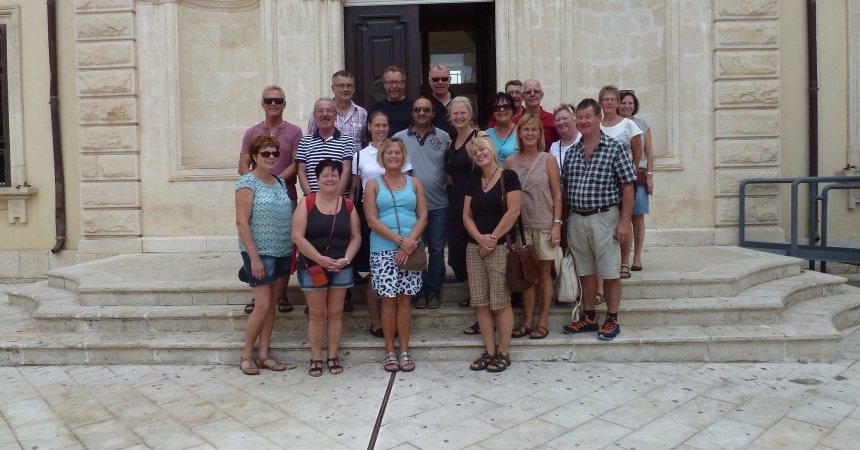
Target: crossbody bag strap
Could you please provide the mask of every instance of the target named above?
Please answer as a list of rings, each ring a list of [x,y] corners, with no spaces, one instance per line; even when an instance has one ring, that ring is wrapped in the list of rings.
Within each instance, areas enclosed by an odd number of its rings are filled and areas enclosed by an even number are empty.
[[[506,202],[506,192],[504,180],[504,168],[502,171],[499,182],[501,183],[502,198],[503,214],[506,214],[508,209]],[[511,251],[513,247],[510,239],[509,232],[505,232],[505,238],[506,248]]]
[[[327,245],[325,250],[322,256],[326,256],[329,249],[332,237],[338,211],[337,207],[340,200],[336,197],[335,207],[335,211],[333,216],[332,225]],[[302,254],[302,259],[304,262],[307,270],[309,267],[306,257]],[[315,199],[316,193],[313,193],[313,199],[315,205]],[[311,207],[310,207],[312,212],[312,205]],[[308,213],[310,214],[310,210]]]
[[[546,153],[540,153],[535,159],[527,171],[521,183],[524,186],[532,171]],[[518,154],[517,157],[519,156]]]

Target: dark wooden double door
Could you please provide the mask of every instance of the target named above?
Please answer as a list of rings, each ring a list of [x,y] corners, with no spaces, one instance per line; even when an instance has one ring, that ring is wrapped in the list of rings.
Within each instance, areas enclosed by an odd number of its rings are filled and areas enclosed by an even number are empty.
[[[367,108],[386,96],[381,77],[383,71],[393,64],[405,69],[407,75],[406,96],[413,99],[430,93],[427,77],[430,65],[446,58],[454,58],[447,61],[452,70],[452,84],[450,90],[455,95],[464,95],[473,99],[480,124],[485,124],[489,118],[484,106],[491,95],[497,91],[495,72],[494,11],[492,2],[422,5],[400,5],[345,8],[345,66],[356,78],[355,102]]]

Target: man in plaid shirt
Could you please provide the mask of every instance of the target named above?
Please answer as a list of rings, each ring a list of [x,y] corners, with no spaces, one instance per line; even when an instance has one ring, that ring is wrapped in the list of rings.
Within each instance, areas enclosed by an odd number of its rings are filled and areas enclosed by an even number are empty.
[[[353,139],[355,147],[354,153],[361,150],[364,137],[368,113],[365,109],[357,105],[352,99],[355,92],[355,84],[353,75],[344,69],[332,74],[332,81],[331,88],[333,93],[336,112],[335,121],[335,128]],[[307,135],[312,135],[319,127],[312,113],[309,118]]]
[[[565,204],[570,210],[567,225],[568,245],[573,254],[582,285],[583,313],[578,320],[564,327],[564,333],[571,334],[598,331],[598,339],[612,340],[621,332],[617,316],[621,298],[621,283],[619,271],[621,261],[620,244],[632,238],[630,224],[634,195],[633,183],[637,177],[631,156],[622,143],[604,134],[600,129],[602,116],[600,106],[596,100],[589,98],[578,103],[576,111],[576,125],[582,136],[567,153],[562,168],[561,179]],[[604,288],[608,314],[603,325],[599,329],[595,313],[598,271],[604,278]]]

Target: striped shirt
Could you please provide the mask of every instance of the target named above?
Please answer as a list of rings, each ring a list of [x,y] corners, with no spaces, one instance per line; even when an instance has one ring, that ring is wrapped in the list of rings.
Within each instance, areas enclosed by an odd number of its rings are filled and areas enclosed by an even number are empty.
[[[335,127],[343,133],[349,136],[353,139],[355,146],[353,153],[357,152],[361,150],[361,143],[364,136],[368,113],[365,109],[355,104],[355,101],[350,101],[351,105],[348,113],[344,117],[336,108]],[[314,134],[318,128],[317,124],[313,115],[310,115],[308,123],[307,134]]]
[[[576,142],[565,155],[564,168],[561,173],[561,184],[566,193],[569,206],[576,211],[588,211],[619,203],[621,199],[619,187],[622,183],[633,182],[636,178],[636,171],[633,165],[630,153],[621,142],[608,136],[601,131],[599,141],[586,163],[583,140]]]
[[[316,165],[326,159],[331,159],[339,161],[352,160],[355,146],[352,138],[335,129],[334,133],[329,139],[322,139],[318,130],[311,134],[306,135],[302,137],[299,143],[295,159],[296,162],[305,164],[306,173],[311,192],[304,195],[315,192],[319,189],[315,172]]]

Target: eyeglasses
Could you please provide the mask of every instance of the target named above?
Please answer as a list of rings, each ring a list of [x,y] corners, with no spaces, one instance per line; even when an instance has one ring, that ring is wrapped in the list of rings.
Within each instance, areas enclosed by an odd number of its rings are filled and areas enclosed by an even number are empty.
[[[263,158],[267,158],[266,159],[270,157],[279,158],[280,154],[280,151],[275,150],[277,151],[261,151],[260,154]]]
[[[431,80],[434,82],[445,82],[449,81],[450,77],[431,77]]]
[[[356,85],[352,84],[343,83],[341,84],[332,85],[332,87],[343,90],[344,89],[354,89]]]
[[[528,90],[523,92],[524,95],[537,95],[542,94],[542,91],[540,90]]]
[[[397,86],[403,84],[403,81],[401,80],[389,80],[384,83],[387,86]]]
[[[511,110],[512,106],[509,104],[499,104],[501,105],[496,105],[492,107],[493,112],[499,112],[505,110]]]
[[[433,110],[429,107],[414,107],[412,111],[415,113],[429,113]]]
[[[284,103],[286,99],[282,98],[263,98],[263,102],[267,105],[271,105],[272,103],[277,104],[279,105]]]

